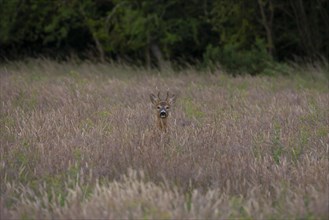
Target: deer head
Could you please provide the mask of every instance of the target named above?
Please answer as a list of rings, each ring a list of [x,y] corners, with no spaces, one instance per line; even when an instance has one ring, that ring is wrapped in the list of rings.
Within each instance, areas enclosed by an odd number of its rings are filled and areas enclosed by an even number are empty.
[[[169,95],[169,92],[167,92],[167,96],[165,100],[161,100],[160,95],[160,91],[156,97],[154,94],[151,94],[150,96],[151,102],[152,102],[156,110],[158,121],[158,127],[162,130],[167,130],[167,118],[168,118],[171,106],[175,103],[176,97],[175,95]]]

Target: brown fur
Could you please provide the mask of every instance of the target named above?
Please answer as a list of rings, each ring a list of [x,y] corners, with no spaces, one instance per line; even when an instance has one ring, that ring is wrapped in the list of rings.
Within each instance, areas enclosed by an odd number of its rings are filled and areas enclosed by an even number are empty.
[[[157,113],[157,125],[160,130],[166,132],[168,129],[168,118],[170,109],[173,103],[174,105],[176,98],[176,96],[175,95],[169,96],[169,92],[167,92],[167,96],[165,100],[161,100],[160,95],[160,91],[156,97],[154,94],[151,94],[150,97],[152,103],[153,103]],[[163,114],[161,118],[161,113]]]

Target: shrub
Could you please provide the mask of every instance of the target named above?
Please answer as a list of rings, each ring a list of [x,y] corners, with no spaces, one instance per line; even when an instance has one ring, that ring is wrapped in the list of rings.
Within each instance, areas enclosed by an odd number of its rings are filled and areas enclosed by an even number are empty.
[[[239,44],[227,44],[222,47],[209,45],[208,46],[203,56],[204,62],[204,66],[209,68],[213,70],[219,66],[223,67],[226,72],[237,74],[243,74],[248,73],[254,75],[262,72],[269,66],[272,61],[271,57],[267,54],[264,43],[259,39],[254,46],[250,50],[240,49]]]

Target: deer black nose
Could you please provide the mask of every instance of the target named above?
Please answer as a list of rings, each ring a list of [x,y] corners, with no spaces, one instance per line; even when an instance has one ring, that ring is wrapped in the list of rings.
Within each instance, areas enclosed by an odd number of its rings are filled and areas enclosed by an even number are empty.
[[[165,110],[161,110],[160,113],[160,117],[163,118],[167,117],[167,112]]]

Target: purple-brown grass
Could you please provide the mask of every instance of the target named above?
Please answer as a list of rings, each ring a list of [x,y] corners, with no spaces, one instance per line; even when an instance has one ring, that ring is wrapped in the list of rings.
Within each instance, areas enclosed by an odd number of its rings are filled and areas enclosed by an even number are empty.
[[[1,219],[128,219],[228,219],[232,218],[273,219],[327,219],[329,215],[329,90],[325,70],[317,66],[301,67],[285,67],[294,75],[271,77],[262,76],[254,77],[247,76],[231,77],[220,72],[212,74],[201,74],[192,69],[178,74],[161,74],[113,64],[67,63],[60,64],[49,60],[33,60],[26,62],[13,62],[2,65],[0,69],[1,83],[0,139]],[[168,133],[158,132],[153,106],[149,97],[151,92],[168,90],[179,95],[171,111]]]

